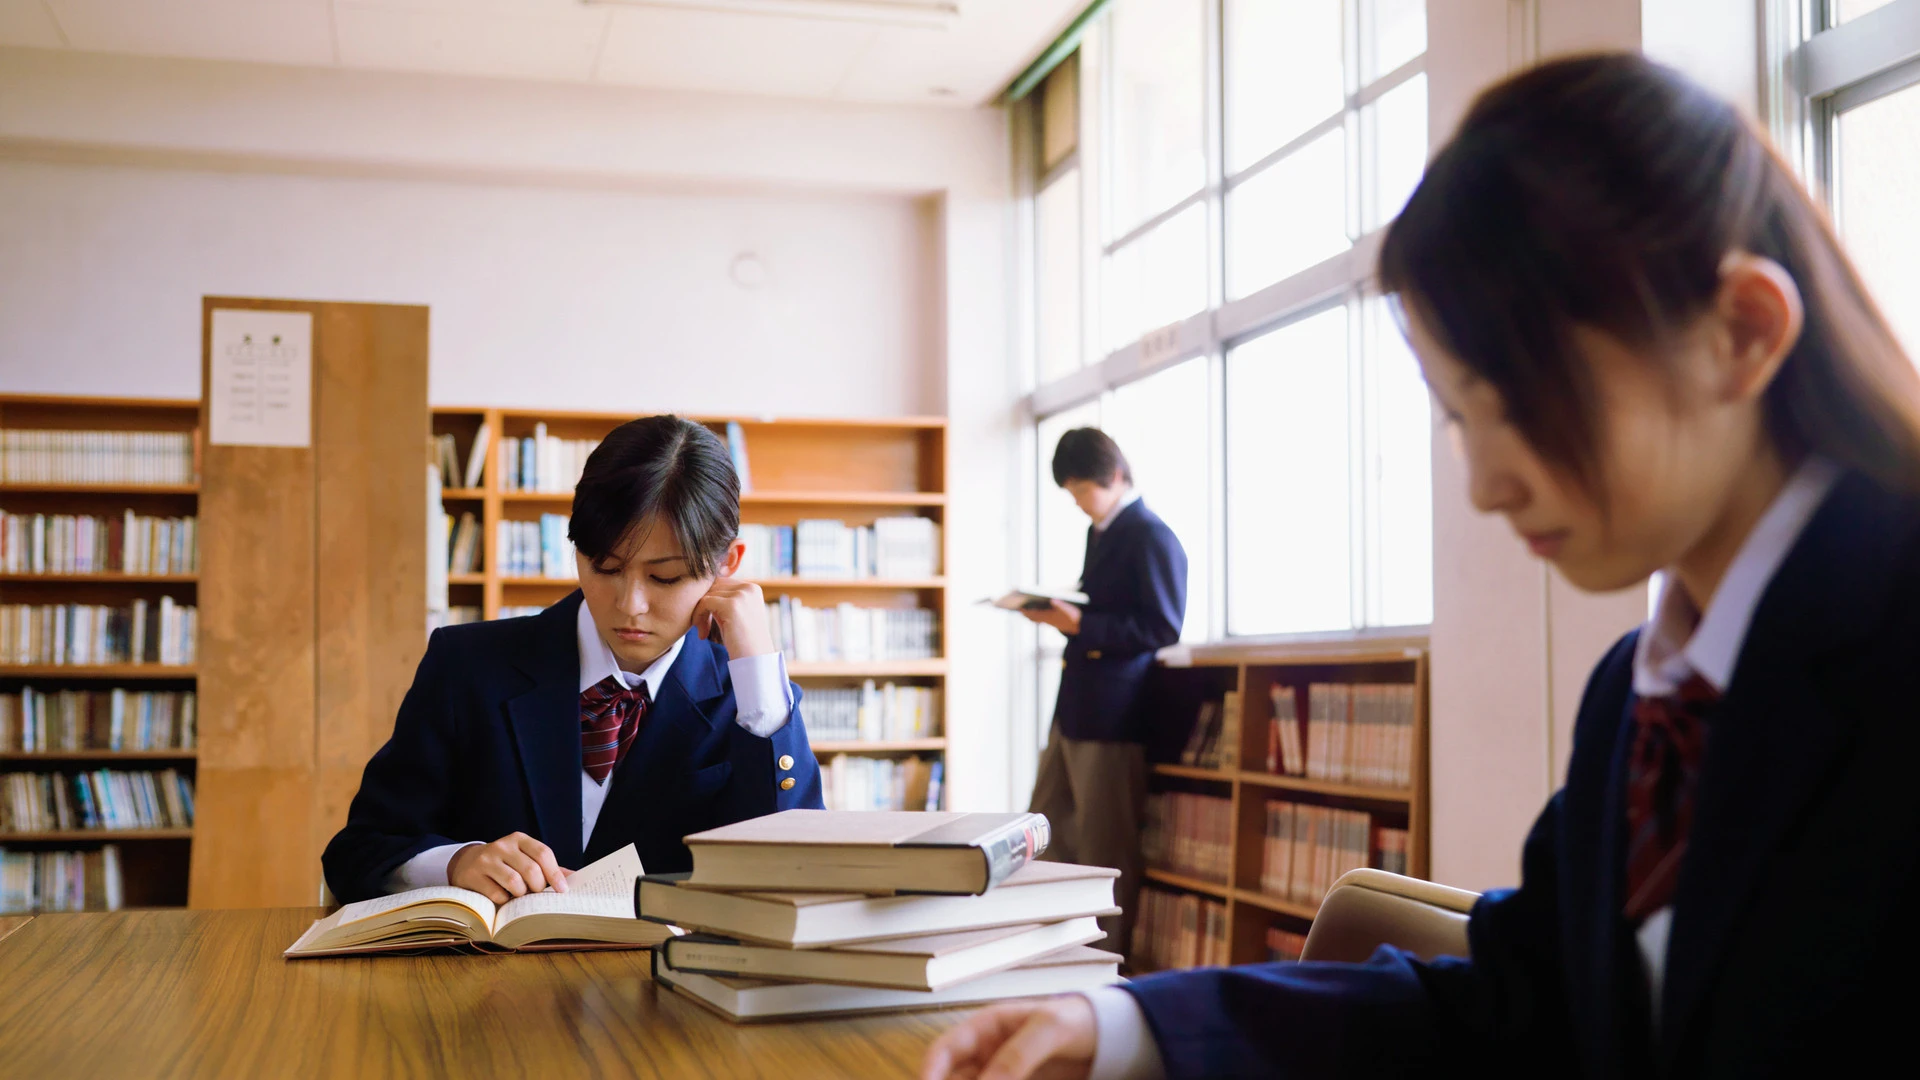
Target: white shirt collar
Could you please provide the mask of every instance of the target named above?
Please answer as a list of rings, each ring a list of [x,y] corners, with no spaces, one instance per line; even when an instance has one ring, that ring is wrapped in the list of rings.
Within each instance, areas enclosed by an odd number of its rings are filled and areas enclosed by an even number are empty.
[[[582,692],[612,675],[626,688],[633,689],[639,682],[645,682],[650,700],[659,700],[660,685],[685,644],[684,635],[673,643],[671,647],[637,676],[620,669],[611,649],[600,635],[591,613],[583,599],[579,607],[576,630],[580,662],[580,691]]]
[[[1656,608],[1638,639],[1634,661],[1634,691],[1643,698],[1671,694],[1694,673],[1723,693],[1728,688],[1756,607],[1779,566],[1841,474],[1837,464],[1814,455],[1800,466],[1753,528],[1729,566],[1706,611],[1701,613],[1671,570],[1664,577]]]
[[[1104,533],[1128,507],[1140,499],[1139,493],[1130,487],[1127,491],[1105,517],[1094,525],[1095,533]]]

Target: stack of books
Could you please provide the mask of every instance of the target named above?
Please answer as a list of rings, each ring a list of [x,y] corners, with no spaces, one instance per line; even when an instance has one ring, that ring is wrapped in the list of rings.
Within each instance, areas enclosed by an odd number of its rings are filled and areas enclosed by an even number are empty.
[[[1096,917],[1118,913],[1113,904],[1114,869],[1035,861],[1049,839],[1048,824],[1041,815],[793,810],[689,836],[692,873],[642,877],[636,885],[635,909],[639,917],[695,931],[668,939],[654,954],[655,980],[736,1021],[933,1008],[1090,989],[1118,981],[1119,955],[1087,947],[1102,936]]]

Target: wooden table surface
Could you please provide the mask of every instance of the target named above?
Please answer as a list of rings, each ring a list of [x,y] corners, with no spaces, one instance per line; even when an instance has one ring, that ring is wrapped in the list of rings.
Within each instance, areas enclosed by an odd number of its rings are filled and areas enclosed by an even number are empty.
[[[283,960],[281,953],[323,909],[40,914],[0,942],[0,1073],[43,1077],[520,1076],[554,1080],[582,1076],[811,1078],[912,1076],[928,1043],[962,1014],[944,1011],[777,1024],[735,1025],[651,980],[647,952],[628,951]]]

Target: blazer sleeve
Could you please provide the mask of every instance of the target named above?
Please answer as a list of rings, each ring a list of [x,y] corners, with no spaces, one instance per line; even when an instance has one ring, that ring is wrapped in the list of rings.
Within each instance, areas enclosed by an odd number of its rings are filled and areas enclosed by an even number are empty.
[[[1188,564],[1186,554],[1172,530],[1162,525],[1148,532],[1139,557],[1140,603],[1133,609],[1122,611],[1085,609],[1082,613],[1078,639],[1085,648],[1127,654],[1150,652],[1178,642],[1184,620]]]
[[[386,894],[385,880],[392,870],[422,851],[458,841],[442,834],[456,759],[453,723],[448,704],[448,682],[454,651],[444,630],[433,633],[413,682],[399,708],[392,736],[368,761],[359,789],[349,807],[347,823],[328,845],[321,858],[328,885],[341,902],[352,902]]]
[[[787,722],[769,736],[759,737],[736,725],[731,725],[728,761],[732,764],[724,802],[723,820],[733,822],[795,808],[824,809],[820,773],[805,730],[800,687],[788,683],[792,708]]]
[[[1382,946],[1366,964],[1307,963],[1259,965],[1146,976],[1123,986],[1140,1005],[1170,1077],[1234,1076],[1349,1077],[1430,1074],[1574,1075],[1579,1072],[1564,999],[1558,931],[1555,844],[1562,796],[1556,795],[1534,826],[1526,845],[1522,888],[1488,893],[1474,908],[1468,925],[1472,960],[1443,957],[1427,963],[1391,946]]]

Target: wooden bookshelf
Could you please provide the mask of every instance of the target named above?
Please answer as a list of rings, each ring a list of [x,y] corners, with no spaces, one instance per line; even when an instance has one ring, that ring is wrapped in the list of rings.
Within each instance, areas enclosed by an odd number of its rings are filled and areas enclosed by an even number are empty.
[[[1223,902],[1227,913],[1230,956],[1232,963],[1259,962],[1266,957],[1266,930],[1274,926],[1304,934],[1318,907],[1260,891],[1265,833],[1265,803],[1274,800],[1367,811],[1378,825],[1407,828],[1409,873],[1425,879],[1429,872],[1430,846],[1428,815],[1428,657],[1425,639],[1397,639],[1390,641],[1326,645],[1222,645],[1196,648],[1178,667],[1162,666],[1155,677],[1154,708],[1162,715],[1180,718],[1176,734],[1189,730],[1202,702],[1219,700],[1227,690],[1240,692],[1243,712],[1237,768],[1212,768],[1166,763],[1151,766],[1150,788],[1230,798],[1230,882],[1212,882],[1151,866],[1145,872],[1145,885]],[[1275,685],[1301,687],[1312,683],[1395,684],[1414,686],[1414,746],[1411,787],[1393,788],[1281,775],[1265,771],[1268,733],[1273,714],[1270,692]],[[1157,757],[1178,756],[1178,745],[1161,745]]]
[[[202,409],[198,400],[26,395],[0,395],[0,429],[194,433],[197,453]],[[185,906],[193,828],[97,830],[93,829],[0,833],[0,845],[34,844],[44,847],[165,840],[166,844],[143,844],[122,857],[123,891],[129,903],[158,907]],[[130,509],[141,515],[180,517],[199,515],[200,483],[180,484],[96,483],[0,483],[0,508],[12,513],[79,514],[110,517]],[[199,574],[154,575],[102,572],[75,574],[0,573],[0,603],[123,605],[139,597],[151,602],[165,595],[185,605],[196,605]],[[144,663],[86,665],[0,664],[0,693],[17,694],[25,684],[43,692],[66,689],[103,691],[118,686],[162,690],[199,690],[199,666]],[[92,750],[0,753],[0,772],[172,767],[195,777],[198,754],[193,750],[120,751]]]
[[[911,579],[836,579],[781,577],[757,581],[769,601],[790,594],[814,607],[846,601],[866,606],[933,609],[943,636],[951,615],[945,568],[947,427],[943,417],[833,419],[688,415],[725,438],[728,422],[739,423],[745,436],[751,485],[741,498],[743,524],[790,525],[803,518],[832,518],[863,526],[882,516],[909,514],[931,518],[942,526],[939,574]],[[449,605],[477,608],[485,619],[499,618],[503,608],[552,605],[579,586],[576,580],[504,576],[496,546],[500,523],[570,512],[571,492],[507,490],[499,474],[501,438],[526,438],[542,423],[550,436],[570,440],[600,439],[634,415],[620,413],[473,407],[433,408],[433,434],[454,436],[456,456],[464,470],[481,426],[489,431],[489,447],[479,486],[442,488],[443,509],[457,521],[461,513],[472,513],[481,526],[479,572],[448,575]],[[856,686],[866,678],[935,688],[944,724],[947,666],[943,639],[936,659],[874,662],[793,662],[788,674],[806,688]],[[943,732],[931,738],[885,741],[822,741],[813,743],[816,755],[944,755],[947,741]]]

